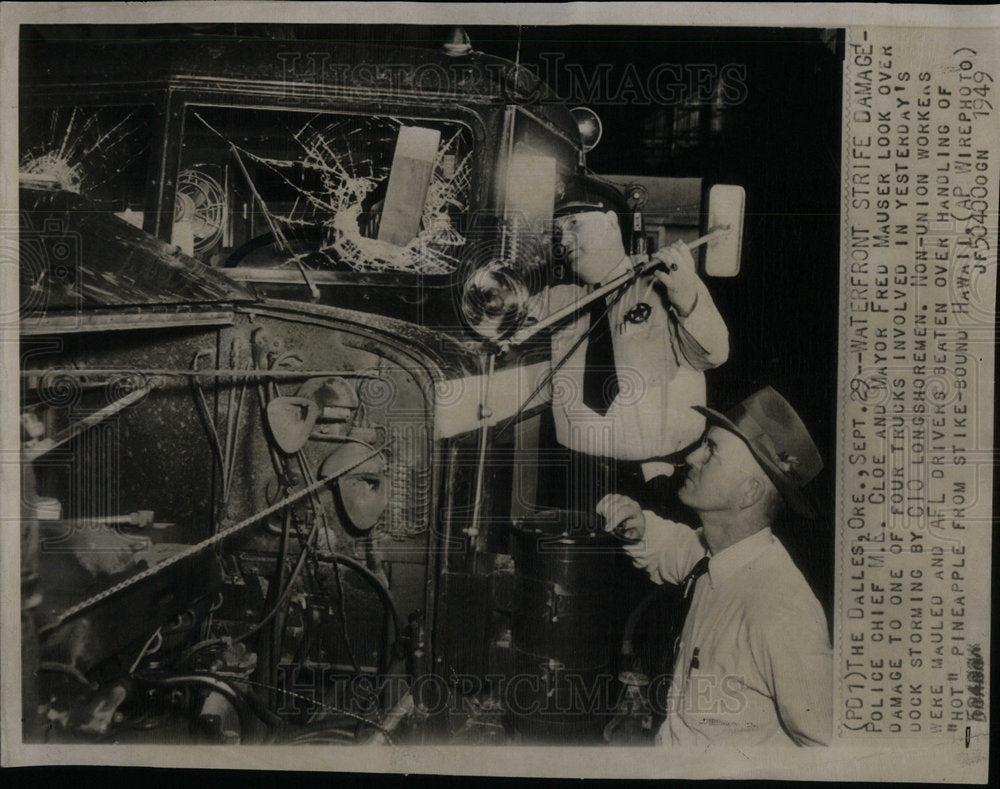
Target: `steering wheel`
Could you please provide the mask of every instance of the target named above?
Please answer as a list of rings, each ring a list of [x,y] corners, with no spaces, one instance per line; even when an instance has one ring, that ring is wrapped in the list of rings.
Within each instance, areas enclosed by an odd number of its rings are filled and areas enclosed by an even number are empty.
[[[273,232],[267,232],[252,239],[233,250],[223,263],[223,267],[231,268],[240,266],[266,268],[277,268],[284,264],[294,255],[317,253],[323,241],[321,231],[317,228],[306,228],[301,230],[294,236],[286,239],[287,247],[283,246],[277,239]]]

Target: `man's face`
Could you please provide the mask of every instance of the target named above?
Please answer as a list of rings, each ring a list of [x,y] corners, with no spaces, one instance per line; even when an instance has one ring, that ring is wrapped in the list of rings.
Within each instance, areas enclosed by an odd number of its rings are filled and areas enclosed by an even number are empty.
[[[678,493],[681,502],[698,512],[719,511],[739,508],[742,497],[744,481],[763,472],[744,441],[730,431],[717,426],[711,426],[703,436],[701,444],[687,456],[686,461],[689,465],[686,478]]]
[[[588,284],[597,284],[621,261],[625,254],[617,218],[615,212],[588,211],[559,217],[555,221],[564,251],[564,259],[579,279]]]

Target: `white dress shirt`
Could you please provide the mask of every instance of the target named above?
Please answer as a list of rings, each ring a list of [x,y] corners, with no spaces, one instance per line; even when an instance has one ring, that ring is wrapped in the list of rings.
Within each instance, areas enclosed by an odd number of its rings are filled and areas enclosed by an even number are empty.
[[[736,747],[795,743],[801,745],[829,744],[832,736],[832,651],[822,607],[783,546],[768,527],[710,557],[707,573],[699,579],[681,635],[668,698],[662,682],[651,684],[652,702],[668,714],[658,736],[659,743],[680,746],[730,745]],[[645,568],[655,582],[679,584],[707,551],[700,532],[645,511],[646,533],[643,542],[625,547],[638,567]]]
[[[670,455],[696,441],[704,429],[704,418],[690,407],[706,403],[704,370],[718,366],[729,357],[728,331],[704,283],[699,278],[697,299],[691,313],[683,318],[669,303],[664,287],[651,274],[634,282],[608,313],[620,391],[603,417],[583,403],[583,384],[587,341],[581,344],[552,379],[552,406],[557,440],[564,446],[583,453],[637,462]],[[553,331],[551,346],[553,363],[562,358],[589,327],[588,309],[584,309]],[[558,285],[547,290],[549,314],[584,297],[590,291],[578,285]],[[628,320],[629,311],[641,304],[649,305],[632,316],[647,313],[644,321]],[[627,258],[612,273],[626,270]]]

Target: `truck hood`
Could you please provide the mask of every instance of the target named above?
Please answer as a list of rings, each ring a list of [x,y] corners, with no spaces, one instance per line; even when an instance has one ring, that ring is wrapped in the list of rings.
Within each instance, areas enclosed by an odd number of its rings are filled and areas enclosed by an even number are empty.
[[[21,227],[19,237],[21,318],[39,319],[52,312],[120,307],[175,305],[190,306],[254,301],[256,297],[252,291],[98,206],[78,194],[58,189],[22,187],[20,191]]]

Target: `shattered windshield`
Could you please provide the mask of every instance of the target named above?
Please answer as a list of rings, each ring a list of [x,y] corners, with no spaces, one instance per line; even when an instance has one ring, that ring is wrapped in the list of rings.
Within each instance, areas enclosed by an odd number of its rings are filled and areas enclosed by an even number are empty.
[[[472,178],[472,133],[459,123],[376,116],[189,105],[185,115],[183,143],[175,200],[172,242],[209,265],[376,272],[383,271],[443,274],[456,269],[465,242]]]

